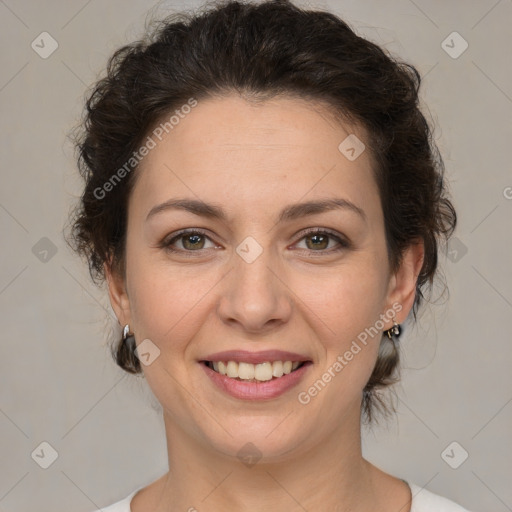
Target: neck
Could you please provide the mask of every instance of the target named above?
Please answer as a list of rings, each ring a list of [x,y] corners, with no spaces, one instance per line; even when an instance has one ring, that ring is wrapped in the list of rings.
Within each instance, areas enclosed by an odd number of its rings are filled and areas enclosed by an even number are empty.
[[[358,512],[378,508],[378,486],[375,481],[375,468],[362,457],[359,408],[346,417],[346,421],[331,433],[317,436],[323,441],[317,445],[297,446],[292,454],[271,459],[264,455],[255,464],[245,465],[236,456],[229,456],[200,441],[178,426],[164,412],[169,462],[169,472],[160,479],[154,493],[153,511],[158,512],[173,510],[208,510],[212,512],[234,510],[242,512],[299,511],[317,512],[329,510]]]

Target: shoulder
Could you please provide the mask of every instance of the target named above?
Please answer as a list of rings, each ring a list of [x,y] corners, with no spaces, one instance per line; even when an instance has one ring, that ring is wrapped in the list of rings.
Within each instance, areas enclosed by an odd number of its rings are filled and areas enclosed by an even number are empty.
[[[141,489],[138,488],[121,500],[111,505],[94,511],[95,512],[131,512],[130,504],[134,495]]]
[[[469,512],[468,510],[448,499],[432,493],[429,491],[413,483],[409,483],[412,494],[412,501],[411,512]]]

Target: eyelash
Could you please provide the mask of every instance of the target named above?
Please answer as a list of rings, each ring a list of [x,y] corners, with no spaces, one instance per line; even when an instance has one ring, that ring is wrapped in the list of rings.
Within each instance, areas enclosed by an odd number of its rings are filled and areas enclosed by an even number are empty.
[[[320,234],[323,235],[327,235],[338,242],[338,246],[335,248],[317,251],[308,249],[300,249],[298,250],[309,253],[330,254],[352,247],[350,243],[333,232],[327,229],[317,228],[311,228],[303,232],[299,241],[300,241],[308,236]],[[193,253],[200,253],[206,249],[193,250],[177,249],[173,248],[172,244],[187,235],[201,235],[211,240],[207,233],[199,228],[193,229],[185,229],[180,231],[171,238],[162,242],[160,247],[172,253],[180,253],[185,255],[188,257],[194,257]]]

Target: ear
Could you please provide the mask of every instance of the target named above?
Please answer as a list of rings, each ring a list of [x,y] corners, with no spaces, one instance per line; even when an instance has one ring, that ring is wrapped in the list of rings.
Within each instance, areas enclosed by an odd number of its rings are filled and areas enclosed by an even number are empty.
[[[129,298],[126,289],[126,284],[124,278],[118,272],[113,270],[110,260],[109,262],[104,262],[104,272],[107,280],[109,296],[111,305],[122,328],[123,326],[130,323],[131,318]]]
[[[418,241],[410,245],[405,251],[403,255],[401,264],[397,272],[391,277],[388,290],[387,303],[388,309],[392,308],[393,304],[398,303],[402,305],[399,315],[396,316],[396,320],[399,324],[406,319],[413,305],[416,294],[416,289],[417,279],[422,267],[424,259],[424,245],[423,241]],[[386,329],[392,326],[390,324]]]

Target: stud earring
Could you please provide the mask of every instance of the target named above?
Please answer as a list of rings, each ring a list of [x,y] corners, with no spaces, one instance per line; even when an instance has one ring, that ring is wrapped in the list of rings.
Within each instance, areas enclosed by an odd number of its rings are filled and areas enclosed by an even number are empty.
[[[394,325],[389,329],[383,332],[389,337],[387,338],[392,339],[392,336],[394,336],[398,339],[401,333],[401,328],[400,324],[397,323],[395,319],[393,319]]]

